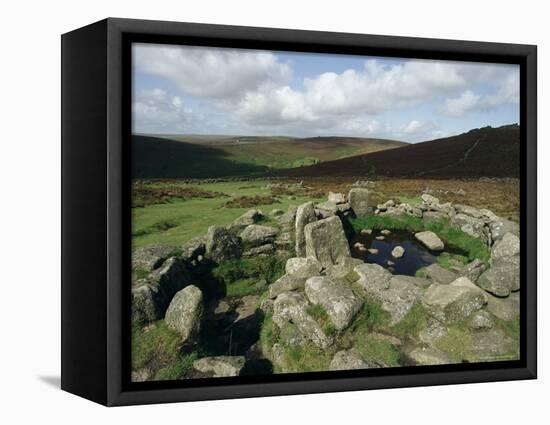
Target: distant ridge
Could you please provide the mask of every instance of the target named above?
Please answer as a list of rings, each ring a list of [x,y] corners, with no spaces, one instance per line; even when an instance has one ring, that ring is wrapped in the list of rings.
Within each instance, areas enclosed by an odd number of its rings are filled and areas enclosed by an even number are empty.
[[[496,128],[488,127],[474,129],[460,135],[414,144],[407,145],[394,149],[354,156],[304,167],[276,171],[274,175],[278,176],[301,177],[352,176],[439,177],[443,178],[478,177],[519,177],[520,133],[518,125],[514,124]]]

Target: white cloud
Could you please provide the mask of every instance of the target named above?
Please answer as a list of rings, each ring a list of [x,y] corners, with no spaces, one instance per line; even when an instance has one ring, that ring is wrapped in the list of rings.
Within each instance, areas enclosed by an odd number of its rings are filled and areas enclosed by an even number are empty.
[[[194,96],[212,98],[221,100],[239,98],[249,91],[253,91],[267,85],[278,85],[286,83],[292,76],[291,67],[287,64],[278,62],[277,57],[270,52],[184,46],[177,46],[146,44],[136,44],[133,48],[134,67],[140,72],[165,78],[176,84],[184,92]]]
[[[477,95],[470,90],[465,90],[459,97],[447,99],[445,102],[445,105],[443,111],[446,115],[453,116],[461,116],[465,113],[471,111],[480,107],[480,101],[481,97]]]

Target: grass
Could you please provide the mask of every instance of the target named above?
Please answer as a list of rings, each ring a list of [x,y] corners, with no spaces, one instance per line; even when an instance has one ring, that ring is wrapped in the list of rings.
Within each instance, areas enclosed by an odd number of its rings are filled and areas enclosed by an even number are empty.
[[[425,327],[428,321],[429,315],[423,306],[417,302],[409,311],[403,319],[390,328],[390,332],[395,336],[399,338],[412,337],[417,336],[421,330]]]
[[[468,351],[472,341],[472,331],[468,325],[467,320],[455,323],[448,326],[448,333],[444,336],[436,341],[435,346],[446,353],[453,362],[461,362],[468,357]]]
[[[362,358],[367,361],[379,364],[385,367],[399,366],[399,353],[395,347],[388,341],[383,339],[377,338],[367,334],[357,338],[354,348],[360,353]]]
[[[351,219],[350,221],[355,232],[365,228],[402,230],[414,233],[427,230],[434,232],[443,240],[447,248],[464,253],[463,257],[470,261],[477,259],[487,263],[490,257],[490,253],[487,247],[482,241],[467,234],[451,226],[448,221],[443,220],[426,223],[421,218],[410,216],[395,217],[381,216],[372,216],[365,218],[361,218]],[[450,257],[448,257],[442,261],[450,260]]]
[[[444,268],[449,268],[453,266],[458,266],[463,265],[468,263],[469,259],[468,257],[463,255],[450,253],[451,252],[443,252],[437,256],[437,263]]]
[[[306,312],[314,319],[318,322],[326,336],[334,336],[337,332],[337,330],[330,320],[330,318],[325,310],[321,305],[317,304],[311,304],[306,308]]]
[[[285,354],[285,365],[288,372],[304,372],[325,371],[329,370],[330,363],[336,350],[334,346],[332,346],[326,349],[322,349],[311,343],[307,343],[302,346],[291,346],[282,344]]]
[[[155,380],[169,380],[178,379],[185,375],[190,368],[193,361],[197,358],[197,354],[193,352],[185,354],[181,352],[181,338],[178,333],[168,328],[164,321],[162,320],[156,322],[145,328],[135,326],[132,333],[132,370],[137,370],[145,367],[149,369],[153,372]]]

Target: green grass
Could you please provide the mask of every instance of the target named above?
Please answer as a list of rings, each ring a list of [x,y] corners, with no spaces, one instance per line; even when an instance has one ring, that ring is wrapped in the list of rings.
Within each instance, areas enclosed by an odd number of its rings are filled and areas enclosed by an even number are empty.
[[[437,256],[437,263],[444,268],[449,268],[453,266],[458,266],[463,265],[468,263],[469,259],[468,257],[463,255],[446,252],[442,252],[441,254]]]
[[[321,305],[317,304],[311,304],[307,306],[306,311],[313,319],[317,321],[321,327],[326,336],[334,336],[337,332],[337,330],[331,321],[330,318],[325,310]]]
[[[132,337],[132,352],[131,357],[132,369],[135,370],[146,367],[153,372],[155,380],[168,380],[180,378],[186,374],[193,362],[197,357],[196,353],[191,353],[185,354],[181,352],[181,336],[176,332],[168,328],[163,320],[151,324],[145,329],[137,326],[133,328]]]
[[[423,306],[417,302],[410,310],[402,320],[390,328],[391,333],[399,338],[412,337],[417,336],[420,331],[426,326],[429,316],[429,315]]]
[[[402,203],[406,203],[413,206],[416,205],[420,204],[422,201],[421,197],[419,196],[407,196],[401,195],[403,196],[399,196],[399,201]]]
[[[399,353],[397,350],[389,341],[366,334],[366,335],[359,335],[356,341],[354,347],[361,355],[362,358],[367,361],[383,365],[385,367],[399,366]]]
[[[325,371],[329,370],[330,363],[336,351],[334,346],[322,349],[311,343],[307,343],[302,346],[291,346],[282,344],[285,354],[285,365],[289,372],[301,373],[304,372]]]
[[[467,320],[455,323],[448,326],[448,333],[444,336],[436,341],[435,346],[446,353],[453,362],[461,362],[468,357],[468,352],[472,342],[472,331],[469,327]]]

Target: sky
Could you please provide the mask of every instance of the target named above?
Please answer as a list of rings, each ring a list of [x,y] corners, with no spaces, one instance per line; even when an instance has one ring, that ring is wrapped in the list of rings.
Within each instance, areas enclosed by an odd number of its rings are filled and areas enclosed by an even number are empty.
[[[312,137],[317,136],[349,136],[394,139],[413,143],[462,133],[471,129],[489,125],[495,127],[519,122],[519,66],[514,65],[306,53],[170,45],[140,44],[132,46],[133,97],[132,102],[133,132],[156,134],[219,134],[227,135]]]

